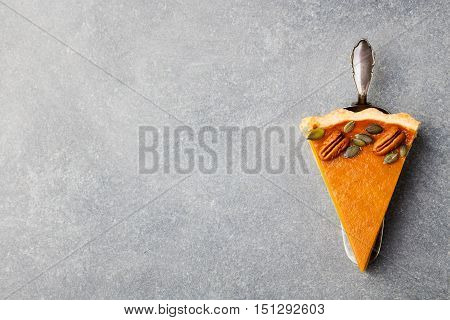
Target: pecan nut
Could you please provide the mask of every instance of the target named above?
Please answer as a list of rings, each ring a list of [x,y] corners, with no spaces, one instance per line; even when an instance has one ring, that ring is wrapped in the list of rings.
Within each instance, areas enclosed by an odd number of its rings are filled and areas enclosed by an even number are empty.
[[[326,161],[331,160],[339,156],[340,153],[344,151],[349,144],[350,143],[350,139],[346,137],[342,132],[338,131],[333,131],[330,135],[324,142],[319,152],[319,156],[321,159]]]
[[[386,155],[391,151],[395,149],[402,144],[406,137],[405,133],[397,127],[392,127],[386,131],[384,135],[379,138],[374,144],[373,150],[376,155]]]

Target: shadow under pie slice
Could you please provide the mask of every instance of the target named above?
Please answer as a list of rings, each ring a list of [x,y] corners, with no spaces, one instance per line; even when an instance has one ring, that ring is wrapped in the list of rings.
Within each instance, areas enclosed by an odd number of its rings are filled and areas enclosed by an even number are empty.
[[[363,111],[356,113],[343,109],[339,109],[323,116],[305,118],[301,121],[300,128],[307,138],[322,176],[341,222],[348,238],[360,270],[366,270],[376,238],[384,217],[408,152],[415,138],[420,123],[406,113],[392,114],[385,114],[374,108],[370,108]]]

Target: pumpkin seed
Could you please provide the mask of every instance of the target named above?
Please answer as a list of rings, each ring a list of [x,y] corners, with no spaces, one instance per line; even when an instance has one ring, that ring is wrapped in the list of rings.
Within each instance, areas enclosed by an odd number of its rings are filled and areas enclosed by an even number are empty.
[[[401,157],[406,157],[408,153],[408,147],[404,144],[400,146],[399,152]]]
[[[378,134],[382,132],[383,130],[384,129],[380,126],[376,124],[372,124],[370,125],[366,128],[366,131],[371,134]]]
[[[349,122],[345,125],[343,129],[344,133],[348,133],[352,131],[354,129],[355,125],[355,121],[351,121]]]
[[[360,149],[359,147],[355,145],[350,145],[345,151],[343,155],[343,157],[348,158],[352,158],[356,156],[360,151]]]
[[[312,129],[308,134],[307,139],[310,140],[317,140],[321,139],[324,135],[325,134],[325,130],[322,128],[315,128],[317,129]]]
[[[364,141],[360,139],[354,138],[352,141],[354,145],[361,147],[365,146],[366,145],[365,141]]]
[[[386,155],[383,162],[385,164],[391,164],[395,162],[399,159],[399,155],[398,153],[394,151],[395,152],[391,152]]]
[[[369,135],[365,134],[357,134],[356,133],[355,138],[363,141],[367,144],[368,144],[372,143],[373,139]]]

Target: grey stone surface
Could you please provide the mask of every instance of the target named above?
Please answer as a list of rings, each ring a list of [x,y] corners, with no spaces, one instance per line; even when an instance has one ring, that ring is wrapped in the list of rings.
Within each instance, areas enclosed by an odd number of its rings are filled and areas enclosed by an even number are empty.
[[[0,253],[0,294],[2,298],[45,299],[175,299],[244,298],[415,299],[448,298],[448,159],[449,151],[448,60],[449,5],[447,1],[351,1],[344,4],[333,1],[96,1],[6,1],[0,1]],[[297,124],[303,116],[328,112],[335,106],[346,106],[356,97],[349,62],[350,49],[361,37],[368,37],[376,52],[375,76],[369,100],[394,112],[408,111],[423,124],[389,208],[381,257],[362,275],[345,256],[340,237],[339,223],[318,172],[305,145],[301,149],[306,166],[296,174],[250,175],[241,173],[205,175],[196,171],[190,176],[172,173],[138,174],[138,125],[168,126],[277,125],[286,128]]]

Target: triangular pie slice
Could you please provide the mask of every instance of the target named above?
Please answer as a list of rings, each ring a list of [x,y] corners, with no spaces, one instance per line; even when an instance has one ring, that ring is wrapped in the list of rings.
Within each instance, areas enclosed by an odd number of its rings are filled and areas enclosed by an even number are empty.
[[[363,111],[356,113],[343,109],[336,110],[324,116],[314,117],[308,117],[302,120],[300,127],[308,139],[316,161],[354,253],[360,271],[366,270],[371,254],[372,249],[404,163],[407,154],[415,138],[420,123],[406,113],[392,114],[385,114],[374,108],[370,108]]]

